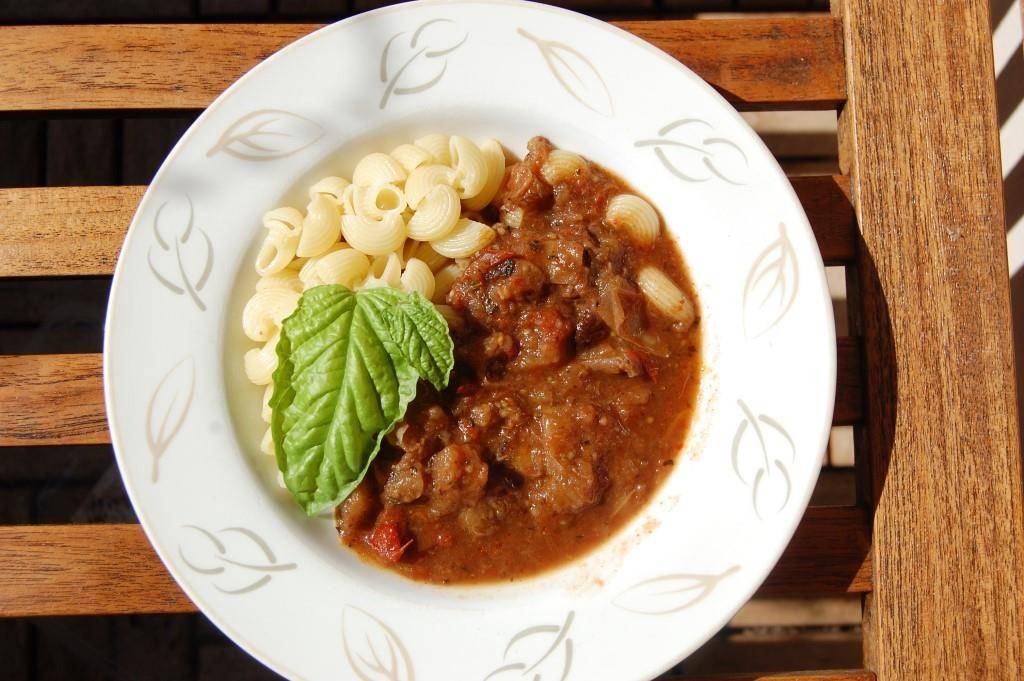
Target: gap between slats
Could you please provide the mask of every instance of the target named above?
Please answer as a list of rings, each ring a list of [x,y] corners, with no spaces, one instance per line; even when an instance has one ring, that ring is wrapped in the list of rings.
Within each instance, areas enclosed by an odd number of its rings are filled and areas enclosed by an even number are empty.
[[[79,187],[0,189],[0,277],[83,276],[112,274],[128,225],[146,188],[141,186],[95,186]],[[851,262],[856,254],[856,224],[853,209],[848,197],[849,183],[845,176],[811,176],[790,178],[793,186],[807,214],[823,257],[827,264]]]
[[[0,446],[63,445],[104,444],[111,442],[106,422],[102,380],[102,356],[98,354],[0,356],[0,412],[4,417],[0,424]],[[837,348],[837,393],[833,421],[834,425],[848,425],[859,421],[862,415],[863,393],[859,343],[854,338],[839,338]]]
[[[187,612],[196,609],[161,564],[138,524],[2,526],[0,529],[0,616],[96,615],[103,614]],[[867,534],[867,520],[863,511],[855,507],[813,507],[808,510],[790,544],[758,595],[799,595],[870,592],[871,584],[870,546]],[[201,594],[209,588],[199,575],[192,574],[183,573]]]
[[[230,84],[275,51],[320,27],[312,24],[139,24],[133,25],[45,26],[0,26],[0,111],[29,112],[80,110],[179,110],[204,108]],[[845,98],[845,77],[840,23],[827,16],[725,20],[652,20],[611,22],[682,61],[740,108],[835,109]],[[368,63],[376,63],[376,55],[368,54]]]

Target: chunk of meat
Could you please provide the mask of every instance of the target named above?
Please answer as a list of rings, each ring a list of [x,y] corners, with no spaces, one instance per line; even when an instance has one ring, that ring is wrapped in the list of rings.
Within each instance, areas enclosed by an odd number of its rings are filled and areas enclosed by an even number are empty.
[[[541,251],[547,276],[551,283],[563,287],[561,294],[567,297],[572,298],[582,296],[589,286],[589,270],[586,264],[586,243],[579,239],[543,239],[541,243]]]
[[[378,507],[376,496],[370,486],[370,481],[366,479],[335,509],[335,525],[340,536],[345,539],[353,535],[358,531],[368,527]]]
[[[570,357],[570,341],[575,329],[568,313],[561,306],[547,305],[528,309],[520,318],[515,332],[515,336],[519,346],[519,352],[513,364],[518,369],[530,369],[561,364]]]
[[[510,167],[507,172],[502,186],[495,202],[504,210],[513,210],[520,207],[537,208],[549,204],[552,198],[552,189],[528,163],[517,163]]]
[[[411,503],[422,496],[425,486],[423,465],[416,452],[404,454],[391,468],[382,490],[382,497],[386,504],[394,505]]]
[[[466,312],[481,327],[492,330],[507,331],[513,322],[514,313],[521,304],[536,299],[543,290],[547,280],[545,272],[529,261],[510,252],[487,251],[475,255],[467,268],[453,284],[447,300],[455,309]]]
[[[574,341],[577,351],[586,348],[606,338],[608,334],[608,328],[596,310],[596,304],[580,301],[575,306],[575,318]]]
[[[600,294],[600,302],[597,312],[614,334],[631,342],[639,342],[644,331],[645,324],[643,296],[637,288],[623,277],[617,275],[603,276],[599,282]]]
[[[632,378],[644,373],[644,364],[640,353],[635,350],[621,347],[609,341],[606,341],[580,352],[577,356],[577,361],[591,371],[610,375],[623,374]]]
[[[505,497],[486,497],[472,506],[465,508],[459,512],[458,519],[461,528],[470,535],[476,537],[483,537],[494,533],[500,526],[504,518],[509,514],[512,505],[510,500]]]
[[[565,405],[542,408],[538,419],[541,436],[534,453],[540,465],[539,475],[526,481],[531,513],[539,517],[555,514],[576,513],[599,502],[608,484],[607,476],[601,464],[603,458],[596,444],[597,410],[589,403],[580,403],[570,406]]]
[[[428,463],[428,471],[431,477],[430,505],[432,513],[438,516],[447,514],[466,506],[474,504],[482,498],[486,487],[488,476],[488,465],[482,460],[479,447],[469,444],[451,444],[435,454]]]
[[[400,561],[408,548],[413,544],[413,539],[407,537],[407,527],[405,514],[398,509],[391,508],[385,510],[379,515],[367,542],[369,546],[377,556],[390,563],[396,563]]]

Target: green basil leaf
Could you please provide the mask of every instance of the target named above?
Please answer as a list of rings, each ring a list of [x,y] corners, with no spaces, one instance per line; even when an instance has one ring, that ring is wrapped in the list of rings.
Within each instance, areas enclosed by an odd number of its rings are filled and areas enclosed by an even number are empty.
[[[310,516],[343,502],[361,481],[379,449],[384,436],[404,414],[416,391],[419,379],[424,379],[440,390],[446,386],[454,363],[453,346],[447,324],[431,303],[419,294],[383,288],[354,292],[340,285],[319,286],[304,293],[295,312],[283,322],[277,353],[280,362],[274,376],[271,425],[278,467],[290,492]]]

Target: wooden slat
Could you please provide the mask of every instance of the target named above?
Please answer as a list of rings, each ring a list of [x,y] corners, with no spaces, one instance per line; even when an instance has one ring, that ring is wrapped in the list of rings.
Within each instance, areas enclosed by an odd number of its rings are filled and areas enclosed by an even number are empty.
[[[0,189],[0,277],[71,276],[106,275],[112,273],[125,232],[145,188],[141,186],[95,186],[93,187]],[[856,225],[847,194],[848,179],[840,176],[790,178],[808,216],[826,263],[840,263],[853,260],[856,253]]]
[[[102,380],[102,356],[98,354],[0,356],[0,446],[102,444],[110,441],[106,422]],[[863,396],[859,346],[856,339],[840,338],[837,347],[837,394],[833,422],[837,425],[848,425],[859,420],[863,410]]]
[[[110,442],[105,413],[102,379],[102,356],[98,354],[0,356],[0,446],[97,444]]]
[[[850,95],[840,121],[841,163],[850,170],[862,240],[859,262],[860,330],[864,337],[868,403],[866,438],[871,458],[869,501],[874,504],[874,594],[865,602],[865,663],[884,681],[919,679],[1017,680],[1024,668],[1024,489],[1014,377],[1002,187],[988,1],[834,0],[844,19]]]
[[[829,671],[785,672],[744,674],[706,675],[672,675],[659,678],[658,681],[876,681],[875,673],[866,670],[837,670]]]
[[[186,612],[195,608],[164,569],[139,525],[113,525],[2,526],[0,532],[0,617],[129,613]],[[863,554],[855,556],[843,546],[843,542],[860,543],[867,530],[863,513],[853,508],[809,508],[790,547],[761,591],[770,594],[865,592],[870,589],[870,568],[864,568]]]
[[[153,24],[147,25],[35,26],[0,26],[0,111],[202,109],[242,74],[279,49],[320,26],[309,24]],[[845,98],[841,41],[837,23],[829,17],[814,17],[736,20],[678,20],[613,22],[683,61],[741,108],[784,107],[794,109],[833,108]],[[367,55],[367,67],[376,63],[376,55]]]

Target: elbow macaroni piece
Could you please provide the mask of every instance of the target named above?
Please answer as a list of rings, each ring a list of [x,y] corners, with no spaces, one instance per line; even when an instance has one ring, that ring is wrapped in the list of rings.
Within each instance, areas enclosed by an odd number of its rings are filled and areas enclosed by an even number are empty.
[[[345,248],[330,253],[318,258],[314,266],[317,279],[324,284],[339,284],[351,289],[366,276],[370,267],[370,262],[366,255],[361,252],[351,248]]]
[[[454,170],[454,184],[461,198],[468,199],[476,197],[484,188],[488,179],[488,165],[482,152],[473,142],[466,138],[459,136],[451,136],[450,141],[450,150],[451,164]]]
[[[269,456],[275,456],[275,448],[272,435],[272,429],[267,428],[261,441],[260,448],[261,452]]]
[[[668,317],[682,323],[687,329],[695,319],[695,310],[692,302],[671,279],[658,268],[651,266],[646,266],[637,273],[637,284],[648,301],[658,310]]]
[[[246,304],[243,310],[242,324],[244,332],[253,341],[267,341],[275,334],[280,327],[282,321],[294,311],[298,303],[300,293],[294,290],[279,288],[271,288],[257,291]]]
[[[414,257],[419,259],[426,263],[430,268],[432,272],[436,272],[450,262],[448,258],[439,254],[431,247],[429,243],[409,240],[406,245],[404,256],[406,260]]]
[[[433,133],[416,139],[413,144],[431,155],[433,164],[447,165],[451,165],[451,159],[449,149],[449,136],[438,133]]]
[[[490,244],[496,237],[496,232],[492,228],[485,224],[464,218],[461,218],[451,232],[442,239],[431,241],[431,247],[439,254],[452,258],[462,258],[467,257]]]
[[[410,292],[416,291],[420,293],[429,300],[432,298],[435,286],[435,278],[433,273],[427,264],[416,258],[412,258],[405,264],[405,269],[401,277],[401,286],[403,290]]]
[[[479,211],[490,203],[499,189],[504,178],[505,166],[505,156],[504,151],[500,143],[493,139],[487,139],[479,147],[484,159],[487,169],[487,177],[484,186],[476,196],[463,200],[463,206],[468,210]]]
[[[319,194],[307,205],[307,213],[302,224],[302,228],[295,255],[299,257],[311,257],[323,253],[339,240],[341,223],[337,205],[332,199],[323,194]]]
[[[408,236],[418,241],[429,241],[442,238],[452,231],[461,216],[461,207],[459,196],[454,188],[447,185],[437,185],[431,189],[407,223]]]
[[[547,159],[540,169],[540,173],[548,184],[553,185],[563,182],[579,172],[587,170],[588,166],[586,160],[577,154],[559,149],[554,149],[549,154]]]
[[[260,278],[257,282],[255,287],[257,291],[279,289],[284,290],[288,290],[301,293],[303,287],[297,270],[286,268],[285,269]]]
[[[411,173],[416,168],[433,162],[433,155],[428,151],[413,144],[402,144],[391,151],[390,156],[396,160],[404,169],[407,173]]]
[[[378,184],[400,183],[406,180],[407,173],[400,163],[389,155],[379,152],[374,152],[362,158],[357,164],[353,172],[353,184],[360,186],[368,186]]]
[[[649,247],[656,241],[660,232],[660,222],[657,212],[648,202],[638,196],[630,194],[620,194],[611,199],[606,207],[605,218],[606,222],[617,229],[624,231],[642,246]]]
[[[410,209],[417,210],[421,202],[434,187],[440,185],[452,185],[454,178],[454,171],[446,165],[429,165],[420,167],[411,172],[405,184],[405,198]]]
[[[279,337],[279,331],[261,347],[249,350],[244,357],[244,368],[247,378],[256,385],[267,385],[272,381],[273,373],[276,369],[278,364],[278,358],[276,352],[276,348]]]
[[[316,198],[319,195],[325,195],[333,199],[336,203],[341,204],[345,191],[351,184],[348,180],[337,176],[329,176],[323,178],[311,186],[308,193],[311,200]]]
[[[342,232],[347,243],[352,247],[368,255],[377,256],[391,253],[401,248],[407,235],[405,222],[399,213],[388,213],[381,221],[362,216],[342,216]]]
[[[352,205],[356,215],[379,219],[390,213],[396,213],[401,214],[406,208],[406,199],[403,191],[393,184],[377,184],[368,186],[355,186],[352,193]]]
[[[452,262],[436,272],[435,277],[435,287],[432,299],[434,303],[443,303],[446,299],[449,292],[454,282],[464,271],[466,267],[466,263]]]
[[[358,288],[365,289],[382,287],[401,288],[402,267],[401,258],[397,253],[391,253],[387,255],[375,258],[370,268],[370,274]]]
[[[268,229],[268,234],[263,243],[257,256],[255,266],[257,273],[263,276],[283,270],[295,256],[296,251],[300,239],[303,217],[299,211],[293,208],[277,208],[266,213],[263,217],[263,226]]]
[[[272,410],[269,403],[273,393],[274,385],[272,380],[271,382],[267,384],[263,394],[261,410],[261,417],[263,421],[269,424],[272,418]]]

